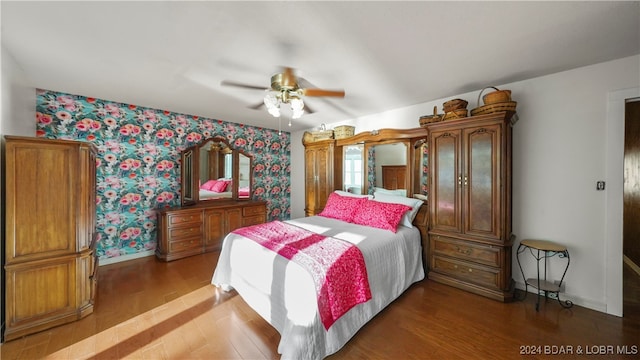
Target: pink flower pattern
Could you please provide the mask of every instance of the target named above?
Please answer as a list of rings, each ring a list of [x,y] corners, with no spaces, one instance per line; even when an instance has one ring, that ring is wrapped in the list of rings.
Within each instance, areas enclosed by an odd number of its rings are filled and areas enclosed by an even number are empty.
[[[92,142],[98,149],[96,174],[97,236],[100,240],[96,249],[99,257],[104,258],[127,255],[145,251],[153,251],[156,246],[157,222],[156,209],[180,205],[180,151],[205,139],[222,135],[233,145],[254,157],[254,182],[250,198],[267,201],[268,220],[289,218],[290,212],[289,196],[290,192],[290,134],[212,119],[126,104],[40,89],[36,89],[36,136],[48,138],[71,139]]]

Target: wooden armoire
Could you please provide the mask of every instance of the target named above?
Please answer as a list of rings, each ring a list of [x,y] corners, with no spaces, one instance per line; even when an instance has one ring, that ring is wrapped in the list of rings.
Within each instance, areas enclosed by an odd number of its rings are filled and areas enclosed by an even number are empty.
[[[427,124],[429,155],[429,247],[430,279],[501,301],[508,301],[513,298],[514,284],[512,277],[512,247],[515,236],[511,232],[512,119],[516,118],[514,112],[500,112],[491,114]]]
[[[331,192],[342,189],[342,168],[343,160],[342,147],[336,145],[336,140],[331,139],[304,143],[305,149],[305,216],[311,216],[316,215],[322,211]]]
[[[96,286],[97,259],[95,258],[96,150],[91,144],[85,142],[10,136],[5,136],[4,149],[4,176],[6,207],[5,256],[5,310],[6,326],[4,334],[5,341],[14,339],[82,318],[92,313]]]

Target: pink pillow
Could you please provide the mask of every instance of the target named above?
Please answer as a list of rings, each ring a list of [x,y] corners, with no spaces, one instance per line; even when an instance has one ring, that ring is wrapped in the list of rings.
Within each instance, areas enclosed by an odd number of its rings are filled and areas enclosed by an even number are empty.
[[[211,191],[211,188],[218,182],[215,180],[208,180],[208,181],[201,185],[200,188],[200,189],[207,190]]]
[[[214,185],[211,187],[211,191],[219,193],[224,192],[227,187],[227,184],[229,184],[225,181],[216,181]]]
[[[323,210],[317,215],[340,220],[347,222],[351,222],[355,213],[367,199],[365,198],[361,198],[342,196],[335,193],[331,193]]]
[[[361,206],[359,210],[355,212],[352,222],[356,224],[374,227],[391,231],[395,233],[400,222],[404,214],[411,209],[411,207],[403,204],[389,203],[380,202],[373,200],[366,200]]]

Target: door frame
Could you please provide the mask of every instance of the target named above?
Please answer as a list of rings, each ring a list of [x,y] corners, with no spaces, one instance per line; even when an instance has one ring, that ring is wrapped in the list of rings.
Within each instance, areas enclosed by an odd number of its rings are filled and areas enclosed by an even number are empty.
[[[640,87],[625,89],[608,92],[607,112],[605,178],[607,186],[605,205],[605,239],[604,243],[605,261],[605,290],[606,312],[612,315],[623,316],[623,227],[624,157],[625,107],[626,99],[640,98]]]

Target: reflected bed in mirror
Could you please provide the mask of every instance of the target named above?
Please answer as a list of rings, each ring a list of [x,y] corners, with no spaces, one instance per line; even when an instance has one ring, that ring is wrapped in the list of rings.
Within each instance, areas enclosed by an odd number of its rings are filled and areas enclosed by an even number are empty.
[[[208,140],[203,143],[199,148],[199,200],[203,201],[217,199],[231,199],[233,195],[232,187],[233,177],[233,152],[225,142],[220,141]]]
[[[223,137],[214,137],[184,150],[182,154],[182,180],[182,206],[196,204],[203,201],[228,200],[249,200],[251,196],[252,174],[252,157],[241,151],[232,148]]]

